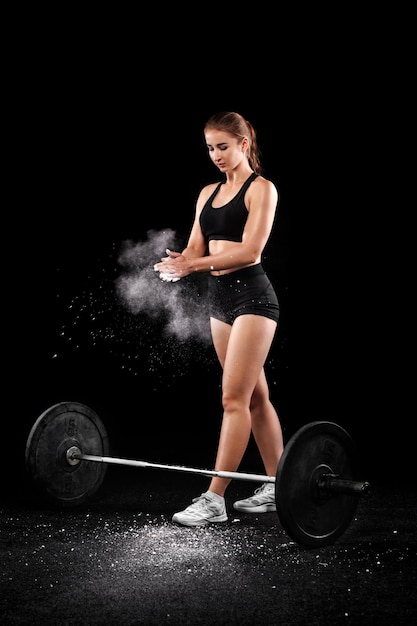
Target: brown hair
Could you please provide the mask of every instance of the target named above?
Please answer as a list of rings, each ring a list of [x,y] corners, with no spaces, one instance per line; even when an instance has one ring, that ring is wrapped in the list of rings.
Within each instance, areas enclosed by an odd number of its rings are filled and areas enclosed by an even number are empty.
[[[262,174],[262,167],[260,159],[261,155],[257,142],[257,137],[256,132],[251,123],[240,114],[235,112],[222,112],[214,115],[209,118],[204,127],[204,132],[208,129],[213,129],[227,132],[237,138],[240,143],[246,136],[249,142],[249,147],[247,153],[248,162],[255,173]]]

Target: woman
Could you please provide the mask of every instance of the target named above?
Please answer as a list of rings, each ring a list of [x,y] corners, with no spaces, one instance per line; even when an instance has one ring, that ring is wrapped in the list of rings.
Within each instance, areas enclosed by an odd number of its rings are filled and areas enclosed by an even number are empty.
[[[267,476],[275,476],[283,448],[282,430],[278,416],[270,400],[264,365],[276,332],[279,315],[279,303],[275,292],[261,264],[261,256],[271,233],[279,200],[278,192],[273,183],[262,176],[256,133],[251,123],[235,112],[225,112],[212,116],[205,125],[204,134],[210,158],[224,176],[224,181],[205,186],[198,195],[194,221],[186,248],[180,253],[167,250],[168,255],[154,266],[163,280],[178,280],[195,272],[208,272],[208,292],[210,303],[210,327],[214,347],[222,369],[222,394],[223,416],[215,467],[216,471],[237,471],[249,442],[251,431],[261,456]],[[224,495],[230,480],[213,476],[206,492],[195,498],[190,506],[173,516],[173,521],[186,526],[200,526],[215,522],[226,522],[227,516]],[[258,487],[252,497],[234,503],[234,508],[241,512],[258,513],[276,510],[274,482],[267,482]]]

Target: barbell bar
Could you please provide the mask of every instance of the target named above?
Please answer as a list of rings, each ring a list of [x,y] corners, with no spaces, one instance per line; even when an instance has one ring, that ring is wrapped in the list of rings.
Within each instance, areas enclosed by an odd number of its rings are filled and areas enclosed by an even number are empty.
[[[290,439],[286,445],[275,476],[216,470],[199,469],[109,456],[109,442],[107,432],[98,414],[85,404],[74,402],[59,402],[42,413],[32,427],[27,440],[25,455],[26,467],[37,490],[51,503],[66,507],[79,505],[95,494],[104,480],[107,465],[112,464],[154,469],[168,470],[247,481],[275,483],[275,498],[278,517],[283,528],[294,541],[306,547],[319,547],[336,541],[346,530],[354,517],[360,497],[369,492],[370,484],[366,481],[358,481],[358,458],[356,446],[347,431],[336,423],[327,421],[314,421],[300,428]]]
[[[67,450],[67,459],[69,464],[74,465],[83,460],[88,461],[129,466],[143,468],[149,468],[176,471],[230,479],[238,479],[246,481],[263,482],[275,482],[276,476],[269,476],[254,474],[218,470],[199,469],[183,466],[159,464],[140,460],[83,454],[75,445]]]

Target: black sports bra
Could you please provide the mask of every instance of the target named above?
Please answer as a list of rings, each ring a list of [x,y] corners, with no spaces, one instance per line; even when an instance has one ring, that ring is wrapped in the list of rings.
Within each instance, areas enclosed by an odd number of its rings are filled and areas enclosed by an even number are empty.
[[[215,208],[211,205],[223,182],[219,183],[214,191],[205,203],[200,215],[200,225],[203,233],[207,241],[214,240],[225,240],[241,242],[244,228],[248,217],[248,211],[244,202],[244,196],[252,181],[258,176],[254,171],[245,182],[237,193],[234,198],[221,207]]]

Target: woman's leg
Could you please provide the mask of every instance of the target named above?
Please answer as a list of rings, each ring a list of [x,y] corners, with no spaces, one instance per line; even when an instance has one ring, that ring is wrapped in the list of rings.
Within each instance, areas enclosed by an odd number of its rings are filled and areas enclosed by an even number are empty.
[[[237,471],[247,447],[252,427],[262,457],[268,471],[275,470],[271,475],[275,475],[276,468],[282,448],[282,436],[278,418],[269,400],[269,394],[263,367],[271,346],[277,326],[276,321],[257,315],[242,315],[237,318],[232,327],[212,317],[211,328],[214,346],[223,369],[222,388],[223,416],[215,467],[216,470]],[[223,496],[230,480],[214,477],[210,483],[209,490]]]
[[[270,400],[270,395],[264,369],[263,368],[253,393],[250,406],[251,418],[252,432],[263,462],[267,476],[276,476],[279,461],[284,450],[282,430],[278,415]]]

